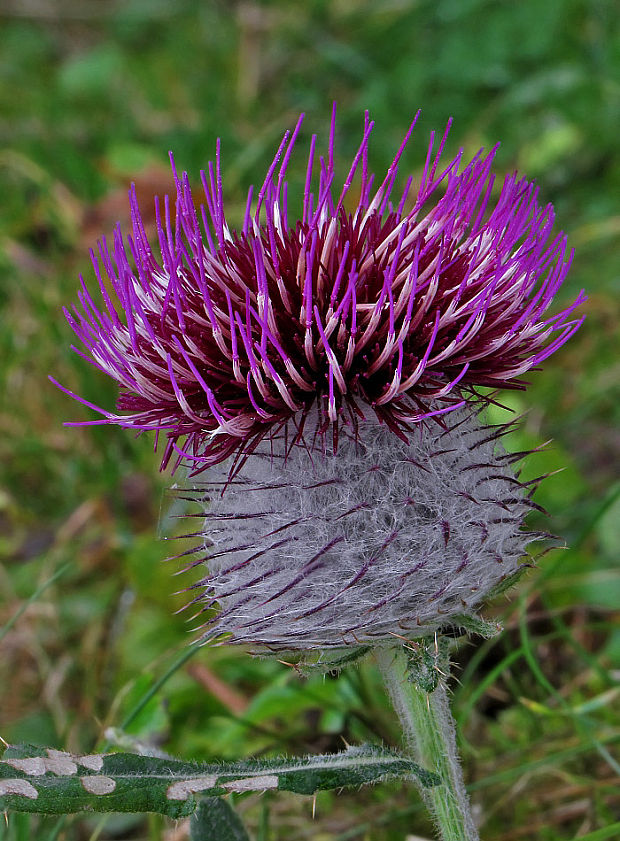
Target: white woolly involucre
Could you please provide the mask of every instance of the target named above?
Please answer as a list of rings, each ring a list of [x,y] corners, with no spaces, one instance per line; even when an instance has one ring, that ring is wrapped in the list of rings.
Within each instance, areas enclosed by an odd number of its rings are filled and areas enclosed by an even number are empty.
[[[424,634],[450,622],[450,617],[473,609],[502,579],[516,571],[534,534],[521,529],[531,504],[526,489],[516,478],[498,438],[503,429],[484,426],[471,409],[446,413],[439,424],[435,419],[414,427],[408,446],[383,425],[370,419],[360,422],[357,435],[341,434],[337,454],[297,444],[287,453],[284,437],[264,440],[229,484],[229,461],[210,469],[202,492],[206,504],[205,529],[208,575],[195,585],[203,590],[198,600],[205,609],[218,604],[220,613],[206,624],[205,639],[228,632],[230,641],[290,650],[332,647],[367,641]]]

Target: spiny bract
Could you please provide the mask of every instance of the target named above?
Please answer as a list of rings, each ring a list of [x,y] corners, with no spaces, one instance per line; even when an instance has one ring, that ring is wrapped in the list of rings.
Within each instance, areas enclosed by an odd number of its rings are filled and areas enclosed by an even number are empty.
[[[199,592],[196,602],[202,612],[218,604],[222,610],[204,624],[204,639],[228,632],[230,641],[292,650],[333,647],[393,638],[393,634],[419,637],[453,621],[456,614],[471,613],[492,588],[519,570],[528,545],[537,535],[522,529],[524,517],[533,505],[528,488],[516,478],[499,439],[506,429],[485,427],[470,408],[445,414],[441,425],[434,420],[416,425],[407,445],[374,419],[360,425],[356,435],[343,430],[337,455],[313,445],[288,447],[283,435],[262,442],[231,480],[227,462],[210,469],[206,481],[193,491],[206,508],[204,534],[208,541],[197,560],[207,562],[210,573],[194,585]]]

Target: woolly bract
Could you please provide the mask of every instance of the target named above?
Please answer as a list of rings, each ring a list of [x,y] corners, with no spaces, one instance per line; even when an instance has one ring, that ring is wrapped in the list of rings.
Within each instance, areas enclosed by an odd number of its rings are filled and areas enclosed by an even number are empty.
[[[415,426],[408,445],[375,420],[360,424],[355,435],[343,430],[337,455],[320,446],[321,436],[290,448],[283,435],[262,443],[231,480],[227,462],[210,469],[207,481],[194,492],[206,505],[204,533],[208,544],[201,560],[208,564],[209,574],[194,585],[200,591],[195,601],[204,611],[218,604],[221,611],[204,626],[205,639],[227,633],[230,641],[292,650],[334,647],[360,642],[424,634],[448,623],[457,614],[469,613],[498,583],[518,570],[533,534],[522,530],[524,518],[531,506],[526,487],[517,480],[498,438],[505,429],[485,427],[472,410],[457,410],[444,416],[441,425],[435,420]]]

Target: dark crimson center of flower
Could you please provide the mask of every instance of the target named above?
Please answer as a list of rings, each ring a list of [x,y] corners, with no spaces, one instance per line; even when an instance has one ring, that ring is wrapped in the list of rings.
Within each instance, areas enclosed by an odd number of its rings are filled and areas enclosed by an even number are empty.
[[[314,394],[294,388],[281,355],[267,342],[269,359],[294,394],[306,407],[319,395],[327,393],[330,361],[314,316],[311,325],[313,354],[307,358],[304,298],[306,272],[311,272],[312,306],[316,307],[323,330],[340,307],[338,326],[329,336],[329,345],[343,373],[348,393],[372,404],[382,396],[399,366],[404,373],[413,371],[427,349],[434,329],[436,309],[445,309],[461,285],[467,269],[467,253],[455,254],[457,243],[430,236],[426,227],[412,237],[407,236],[416,224],[410,221],[400,244],[397,229],[403,219],[394,212],[384,217],[376,212],[358,219],[340,210],[335,232],[325,223],[312,249],[307,243],[313,234],[309,225],[300,222],[281,237],[270,238],[267,227],[261,227],[261,243],[265,258],[267,288],[280,347],[296,368],[313,384]],[[218,254],[223,269],[229,276],[238,275],[255,299],[259,292],[252,240],[235,232],[231,241]],[[427,370],[415,390],[422,396],[459,370],[463,362],[457,359],[452,366],[444,365],[440,374]],[[471,313],[467,306],[462,317],[456,317],[438,330],[434,344],[439,349],[454,338]],[[486,274],[460,291],[462,305],[479,294],[487,280]],[[426,295],[431,297],[433,304],[417,319]],[[355,316],[350,299],[350,279],[354,276]],[[408,318],[415,328],[398,332]],[[401,335],[402,357],[400,361],[396,339]],[[433,272],[433,265],[440,259],[441,272]],[[351,359],[349,341],[355,340],[355,350]],[[253,322],[254,340],[261,326]],[[411,287],[411,276],[415,274],[415,289],[407,291]]]
[[[308,358],[305,337],[306,331],[305,294],[307,272],[311,274],[312,308],[316,307],[323,330],[341,307],[338,325],[328,338],[329,346],[343,372],[348,392],[372,404],[383,392],[393,376],[399,358],[394,338],[406,315],[406,301],[397,299],[406,281],[417,252],[416,276],[422,276],[438,255],[439,246],[435,241],[427,245],[424,234],[420,233],[400,249],[396,229],[402,219],[395,212],[383,217],[375,211],[364,220],[356,220],[342,209],[334,233],[327,223],[317,235],[314,247],[309,249],[308,243],[313,234],[309,225],[300,222],[281,237],[271,238],[265,225],[261,229],[261,243],[265,258],[267,290],[279,345],[296,368],[314,387],[313,395],[298,389],[290,381],[282,355],[268,342],[267,347],[270,360],[297,398],[307,406],[316,396],[327,392],[330,362],[314,314],[311,325],[313,354]],[[255,256],[251,238],[235,232],[232,238],[218,254],[222,269],[231,279],[237,276],[249,290],[253,301],[259,294]],[[427,347],[434,321],[430,316],[421,321],[417,329],[403,336],[403,358],[400,364],[406,369],[416,365]],[[434,298],[440,297],[459,284],[463,276],[464,261],[458,260],[442,274]],[[363,337],[363,347],[347,360],[350,337],[358,344]],[[422,297],[430,282],[428,277],[418,284],[413,297]],[[253,340],[257,340],[262,328],[255,318],[250,318]],[[394,345],[387,359],[373,371],[388,342]],[[355,315],[351,301],[351,285],[354,285]],[[411,315],[417,313],[414,303]]]

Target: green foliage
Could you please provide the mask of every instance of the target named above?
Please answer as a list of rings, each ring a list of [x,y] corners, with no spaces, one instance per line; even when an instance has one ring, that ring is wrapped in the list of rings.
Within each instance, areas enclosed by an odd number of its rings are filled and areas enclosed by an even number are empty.
[[[190,821],[190,841],[249,841],[249,837],[239,817],[228,802],[222,798],[207,797],[201,800]]]
[[[315,673],[338,673],[343,669],[347,667],[359,663],[371,650],[371,646],[360,645],[343,649],[328,650],[324,652],[320,652],[318,656],[309,655],[294,664],[294,667],[298,670],[301,675],[310,676]]]
[[[437,689],[442,678],[446,679],[449,672],[449,640],[443,636],[439,637],[435,636],[417,639],[406,646],[407,654],[407,680],[414,684],[416,688],[429,695]]]
[[[502,628],[501,624],[497,622],[489,622],[474,614],[460,614],[453,617],[451,621],[454,627],[458,628],[469,634],[477,635],[487,639],[491,638],[501,632]],[[499,586],[503,588],[498,592],[497,588],[490,594],[489,601],[504,592],[517,583],[524,571],[522,566],[513,576],[508,576]]]
[[[351,747],[339,754],[309,757],[302,759],[269,759],[220,764],[190,763],[172,759],[123,753],[77,756],[61,751],[45,750],[22,745],[8,748],[0,761],[0,809],[45,814],[69,814],[82,811],[109,812],[156,812],[175,819],[195,812],[198,797],[269,790],[288,791],[309,796],[319,791],[366,784],[392,776],[415,776],[423,787],[438,785],[438,778],[415,763],[388,750],[372,746]]]

